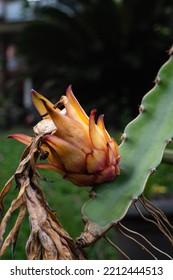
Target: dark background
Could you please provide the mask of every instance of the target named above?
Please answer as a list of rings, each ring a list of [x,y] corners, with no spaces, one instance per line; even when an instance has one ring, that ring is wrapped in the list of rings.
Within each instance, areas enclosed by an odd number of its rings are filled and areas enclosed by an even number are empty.
[[[0,105],[8,107],[11,113],[8,122],[0,120],[4,127],[19,121],[29,124],[35,121],[36,114],[33,120],[27,122],[27,115],[36,112],[22,107],[22,79],[29,76],[32,80],[33,88],[49,98],[53,101],[57,101],[60,96],[64,93],[69,84],[72,84],[74,93],[88,114],[93,107],[98,109],[98,113],[104,113],[106,124],[114,129],[122,129],[132,118],[138,114],[138,107],[144,94],[154,86],[153,82],[159,68],[168,58],[167,50],[172,46],[173,24],[173,5],[171,0],[147,0],[143,1],[135,0],[66,0],[57,2],[57,6],[35,5],[33,11],[34,16],[19,33],[13,34],[10,38],[14,41],[17,55],[25,59],[25,67],[15,75],[13,75],[11,85],[7,78],[8,86],[5,86],[4,95],[0,94]],[[24,10],[29,8],[30,2],[25,1]],[[15,111],[18,116],[14,119]]]

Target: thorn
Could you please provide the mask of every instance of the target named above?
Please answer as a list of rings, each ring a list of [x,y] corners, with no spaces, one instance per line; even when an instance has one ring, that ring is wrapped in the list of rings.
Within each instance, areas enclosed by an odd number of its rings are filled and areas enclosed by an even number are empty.
[[[127,137],[126,133],[123,133],[121,137],[121,141],[124,142],[126,141]]]
[[[142,103],[139,107],[139,113],[143,113],[145,111],[144,106]]]
[[[166,139],[166,143],[167,145],[172,143],[173,141],[173,139],[171,138],[167,140]]]
[[[138,200],[138,198],[140,197],[136,196],[135,197],[134,196],[132,200],[133,202],[134,205]]]
[[[93,190],[92,189],[89,193],[89,198],[94,198],[96,196],[96,192]]]
[[[150,171],[150,175],[151,175],[156,172],[156,168],[151,168]]]
[[[161,80],[159,76],[156,76],[155,80],[154,81],[154,82],[157,86],[159,84]]]

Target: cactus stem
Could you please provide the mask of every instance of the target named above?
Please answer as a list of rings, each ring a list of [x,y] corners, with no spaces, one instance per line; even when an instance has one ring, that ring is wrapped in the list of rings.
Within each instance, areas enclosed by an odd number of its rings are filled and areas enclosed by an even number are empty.
[[[89,221],[88,224],[95,223],[100,229],[100,233],[102,234],[112,226],[112,222],[119,221],[124,218],[130,206],[135,200],[137,196],[139,197],[143,192],[150,175],[154,173],[161,162],[167,144],[172,142],[173,130],[172,126],[173,112],[173,106],[172,87],[173,83],[172,79],[173,71],[173,59],[169,58],[160,69],[155,80],[156,84],[154,86],[143,98],[141,103],[139,103],[139,109],[141,113],[127,125],[121,138],[122,142],[119,146],[120,154],[122,158],[119,165],[121,171],[121,175],[111,182],[100,185],[96,190],[97,194],[95,198],[88,201],[83,208],[82,211],[83,216]],[[173,46],[169,53],[173,55]],[[160,224],[159,220],[156,218],[156,223]]]

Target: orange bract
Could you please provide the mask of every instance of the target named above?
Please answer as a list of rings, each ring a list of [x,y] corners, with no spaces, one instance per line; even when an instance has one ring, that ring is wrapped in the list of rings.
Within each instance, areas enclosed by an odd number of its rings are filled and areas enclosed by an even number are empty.
[[[66,94],[60,98],[59,102],[54,105],[47,99],[40,94],[33,90],[32,91],[32,96],[33,102],[39,113],[44,118],[44,122],[49,122],[48,125],[49,129],[46,134],[45,123],[43,125],[43,129],[39,130],[35,128],[35,134],[43,133],[41,147],[44,150],[48,151],[48,163],[37,163],[37,168],[43,168],[52,170],[62,175],[66,179],[71,181],[78,186],[93,186],[113,179],[120,173],[118,165],[120,159],[118,146],[115,140],[111,138],[104,125],[103,116],[102,114],[99,118],[96,124],[95,119],[96,110],[92,109],[89,118],[73,94],[71,87],[68,87]],[[26,135],[26,140],[23,135],[17,135],[10,136],[28,145],[33,140]],[[62,111],[56,107],[59,105],[64,106]],[[42,127],[42,120],[36,127]]]

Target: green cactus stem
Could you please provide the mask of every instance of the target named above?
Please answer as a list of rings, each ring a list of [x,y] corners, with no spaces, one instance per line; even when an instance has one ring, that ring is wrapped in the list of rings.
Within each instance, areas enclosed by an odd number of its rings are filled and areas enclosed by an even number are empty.
[[[144,190],[147,181],[150,175],[155,172],[162,159],[165,148],[172,140],[173,134],[173,67],[172,50],[171,48],[169,60],[161,67],[155,80],[155,87],[144,96],[139,109],[139,115],[131,122],[126,127],[122,136],[122,142],[119,148],[122,159],[119,166],[121,171],[121,174],[115,178],[115,180],[93,188],[92,192],[93,196],[84,206],[82,210],[82,215],[85,222],[85,230],[77,240],[79,243],[81,242],[90,244],[100,236],[104,234],[112,225],[117,223],[123,219],[132,203],[140,197]]]

